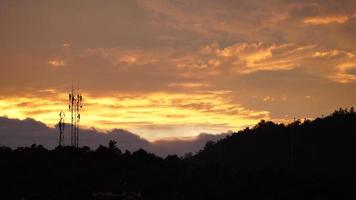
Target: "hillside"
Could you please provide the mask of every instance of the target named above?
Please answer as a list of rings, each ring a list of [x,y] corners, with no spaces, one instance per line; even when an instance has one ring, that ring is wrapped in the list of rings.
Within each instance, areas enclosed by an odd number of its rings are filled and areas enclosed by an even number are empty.
[[[324,118],[318,118],[312,121],[308,120],[300,121],[299,120],[287,125],[274,123],[269,121],[262,121],[252,128],[237,132],[221,140],[216,143],[212,142],[207,143],[204,149],[195,156],[195,160],[199,162],[216,162],[223,166],[231,168],[235,170],[252,170],[271,168],[271,169],[300,170],[327,172],[341,170],[334,173],[343,173],[351,171],[355,169],[356,165],[354,158],[356,151],[356,114],[353,109],[347,110],[341,109]]]
[[[78,148],[68,147],[58,147],[53,150],[48,150],[41,146],[34,145],[15,149],[0,147],[0,175],[1,179],[0,188],[1,199],[139,199],[285,199],[353,199],[356,195],[353,185],[356,180],[355,171],[355,141],[356,115],[354,111],[341,109],[324,118],[301,122],[297,121],[289,125],[277,124],[270,122],[262,121],[253,128],[238,132],[216,142],[208,142],[203,150],[194,155],[187,155],[183,158],[173,155],[162,158],[141,149],[132,153],[128,151],[122,152],[117,146],[115,141],[110,141],[109,146],[100,146],[95,150],[85,147]]]

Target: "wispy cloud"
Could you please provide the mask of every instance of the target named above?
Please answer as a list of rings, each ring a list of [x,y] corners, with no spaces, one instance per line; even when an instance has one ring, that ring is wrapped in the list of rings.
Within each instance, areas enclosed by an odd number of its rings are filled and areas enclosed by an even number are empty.
[[[49,60],[48,63],[49,64],[54,67],[60,67],[65,66],[66,62],[63,60],[53,59],[55,60]]]
[[[328,51],[316,51],[313,55],[313,57],[321,58],[324,57],[330,57],[343,56],[347,56],[349,58],[353,58],[355,55],[353,53],[339,50],[332,50]]]
[[[348,83],[354,81],[356,81],[356,62],[346,62],[348,63],[344,63],[337,65],[337,70],[335,74],[331,75],[331,78],[341,83]]]
[[[304,21],[302,21],[304,24],[317,25],[336,24],[343,24],[349,21],[349,17],[347,16],[318,16],[314,17],[309,17],[302,20]]]
[[[171,83],[170,82],[169,87],[176,87],[180,88],[191,89],[206,88],[211,86],[212,85],[208,83],[192,82],[185,82],[181,83]]]
[[[224,131],[255,123],[258,118],[282,118],[300,113],[315,115],[329,111],[336,107],[349,106],[355,101],[355,94],[351,88],[356,84],[354,64],[356,52],[355,0],[316,0],[312,2],[305,0],[233,0],[177,1],[155,0],[150,1],[136,0],[107,1],[103,2],[80,0],[75,4],[58,0],[39,2],[29,0],[24,3],[17,1],[0,1],[1,14],[0,51],[0,77],[1,115],[22,118],[30,116],[52,125],[57,122],[58,111],[66,108],[65,91],[69,89],[72,81],[78,80],[87,97],[82,124],[88,126],[93,125],[101,129],[109,129],[124,126],[150,138],[158,138],[166,136],[193,135],[201,131]],[[306,102],[306,94],[314,97]],[[339,99],[329,98],[338,94]]]

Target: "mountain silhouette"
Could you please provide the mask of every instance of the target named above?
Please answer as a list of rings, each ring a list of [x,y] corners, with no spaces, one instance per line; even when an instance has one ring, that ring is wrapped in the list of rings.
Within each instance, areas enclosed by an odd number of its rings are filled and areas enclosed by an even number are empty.
[[[270,121],[260,121],[257,125],[252,128],[248,128],[228,136],[215,143],[211,141],[206,144],[204,148],[194,158],[200,162],[214,162],[226,167],[232,168],[236,170],[259,170],[269,168],[274,169],[313,170],[318,172],[325,171],[341,170],[340,173],[352,171],[356,166],[356,162],[351,158],[355,156],[356,132],[356,115],[352,107],[349,112],[347,109],[341,109],[324,118],[318,118],[312,121],[308,120],[301,121],[297,120],[292,123],[287,125],[274,123]]]
[[[356,195],[354,184],[356,180],[355,167],[355,146],[356,114],[353,109],[341,109],[328,116],[311,120],[297,120],[290,124],[286,125],[263,120],[255,126],[232,134],[215,142],[211,141],[207,142],[202,150],[195,154],[188,153],[183,157],[172,155],[162,158],[143,149],[139,149],[132,152],[120,149],[116,141],[110,140],[107,145],[100,145],[94,150],[85,146],[77,148],[66,146],[48,150],[40,145],[33,145],[14,149],[4,146],[0,147],[0,192],[2,199],[120,199],[192,199],[196,200],[203,199],[308,199],[312,200],[327,199],[353,199]],[[17,122],[0,119],[11,124],[6,128],[10,132]],[[42,123],[36,131],[46,130]],[[25,123],[35,123],[30,120],[25,120]]]

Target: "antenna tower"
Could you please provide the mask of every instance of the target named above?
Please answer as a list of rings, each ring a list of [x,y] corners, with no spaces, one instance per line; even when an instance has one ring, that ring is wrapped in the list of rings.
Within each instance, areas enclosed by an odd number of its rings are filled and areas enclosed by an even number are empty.
[[[59,119],[60,117],[58,125],[59,129],[59,144],[57,145],[61,146],[64,146],[64,138],[65,122],[65,114],[62,110],[59,114]]]
[[[82,108],[82,100],[83,100],[82,96],[79,92],[79,85],[75,94],[75,91],[74,93],[73,84],[72,87],[71,93],[69,93],[69,110],[71,113],[71,146],[78,147],[79,145],[79,128],[80,116],[80,112]]]

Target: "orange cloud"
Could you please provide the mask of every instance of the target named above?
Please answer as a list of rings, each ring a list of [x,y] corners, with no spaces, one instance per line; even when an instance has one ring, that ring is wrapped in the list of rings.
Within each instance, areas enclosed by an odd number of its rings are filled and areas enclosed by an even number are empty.
[[[176,87],[190,89],[205,88],[210,86],[210,84],[208,83],[191,82],[186,82],[184,83],[173,83],[169,84],[169,87]]]
[[[316,45],[311,45],[299,46],[292,44],[284,44],[280,45],[272,44],[270,45],[260,42],[256,43],[238,43],[222,48],[216,43],[203,47],[199,52],[191,53],[184,58],[177,61],[177,67],[181,70],[189,74],[196,74],[195,71],[197,71],[211,75],[218,75],[223,70],[228,70],[232,72],[243,74],[251,73],[264,70],[268,71],[293,69],[299,66],[303,59],[311,57],[312,49],[316,48]]]
[[[49,60],[48,63],[49,64],[54,67],[60,67],[65,65],[66,64],[64,60],[59,60],[53,59],[55,60]]]
[[[332,49],[330,50],[325,50],[315,51],[312,55],[311,59],[307,60],[306,64],[312,66],[314,65],[317,70],[321,75],[334,81],[340,83],[348,83],[356,81],[356,76],[355,72],[356,68],[356,60],[354,52],[351,52],[343,50]]]
[[[313,57],[321,58],[322,57],[330,57],[341,56],[345,56],[349,58],[355,57],[353,53],[339,50],[331,50],[329,51],[316,51],[313,55]]]
[[[264,98],[263,97],[263,102],[273,102],[276,100],[273,98],[268,96]]]
[[[117,128],[122,128],[130,130],[137,133],[151,141],[168,137],[195,136],[202,132],[224,132],[230,129],[235,130],[254,124],[262,118],[269,119],[269,113],[266,111],[257,111],[246,109],[241,105],[234,103],[229,100],[229,92],[217,91],[213,92],[195,93],[190,94],[180,93],[161,93],[127,94],[115,94],[111,96],[104,96],[96,97],[89,94],[84,94],[84,108],[82,114],[81,125],[84,127],[93,127],[103,130],[109,130]],[[7,116],[11,118],[18,118],[22,119],[30,117],[43,122],[51,126],[57,124],[59,111],[67,109],[67,95],[63,93],[51,93],[51,96],[8,97],[0,99],[0,116]],[[182,131],[170,131],[173,129]]]
[[[348,62],[344,63],[337,65],[337,70],[335,74],[331,75],[331,78],[338,82],[343,83],[347,83],[351,82],[356,81],[356,74],[348,73],[353,70],[355,70],[356,72],[356,62]]]
[[[71,44],[69,43],[63,43],[62,46],[63,48],[67,48],[71,47]]]
[[[323,25],[336,23],[339,24],[343,24],[349,21],[349,17],[347,16],[319,16],[315,17],[309,17],[302,20],[304,21],[301,21],[305,24],[314,25]]]

